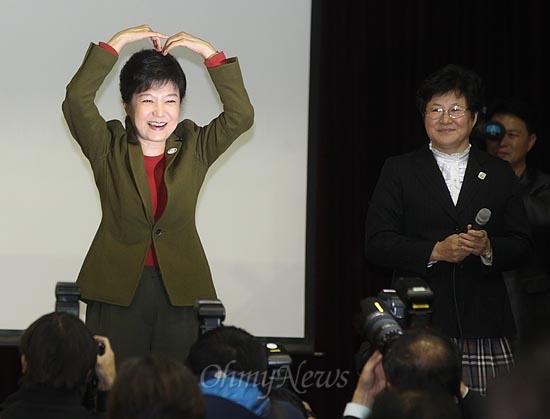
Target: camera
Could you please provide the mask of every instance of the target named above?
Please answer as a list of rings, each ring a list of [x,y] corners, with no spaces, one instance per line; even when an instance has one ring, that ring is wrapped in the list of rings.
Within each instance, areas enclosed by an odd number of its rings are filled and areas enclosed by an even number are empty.
[[[55,309],[56,312],[66,312],[74,315],[78,317],[79,315],[79,309],[80,289],[78,283],[74,282],[56,282],[55,293],[56,298]]]
[[[485,139],[495,141],[501,141],[506,134],[506,130],[504,126],[500,122],[496,121],[489,121],[483,124],[483,131],[482,133]]]
[[[360,305],[361,310],[360,319],[360,332],[364,339],[356,356],[357,369],[359,373],[363,366],[375,350],[379,350],[383,354],[387,351],[390,345],[404,333],[404,329],[415,327],[428,327],[431,323],[433,292],[422,278],[416,277],[398,277],[394,282],[394,288],[382,290],[377,297],[369,297],[361,300]]]
[[[64,312],[79,317],[80,306],[79,302],[81,294],[78,283],[74,282],[57,282],[55,288],[55,295],[56,299],[55,306],[55,312]],[[98,412],[100,403],[103,405],[104,401],[100,401],[104,396],[100,395],[98,387],[98,380],[94,370],[90,376],[83,395],[82,403],[85,408],[93,412]],[[104,342],[98,342],[96,348],[98,356],[103,356],[106,350]]]
[[[97,353],[99,356],[103,356],[105,353],[106,348],[104,343],[103,342],[99,342],[97,346]]]
[[[486,150],[486,142],[489,141],[499,142],[502,141],[506,134],[506,130],[503,124],[497,121],[491,120],[485,120],[479,119],[471,133],[470,137],[470,141],[478,146],[481,150]]]
[[[56,302],[55,305],[55,311],[68,313],[79,317],[80,305],[79,307],[80,293],[80,289],[78,283],[74,282],[57,282],[55,289]],[[97,345],[97,354],[100,356],[104,355],[105,351],[105,346],[101,341]]]
[[[224,306],[220,299],[204,300],[200,299],[195,301],[195,305],[194,306],[200,323],[199,328],[199,333],[203,334],[210,330],[221,326],[226,316],[226,311]]]
[[[361,311],[364,318],[364,335],[369,346],[372,346],[373,351],[378,350],[383,353],[387,350],[388,346],[398,337],[403,334],[403,329],[388,307],[385,301],[378,297],[370,297],[361,301]]]
[[[283,345],[272,342],[266,342],[265,345],[268,367],[267,371],[268,375],[268,379],[272,384],[273,387],[280,388],[286,384],[292,362],[292,358]]]

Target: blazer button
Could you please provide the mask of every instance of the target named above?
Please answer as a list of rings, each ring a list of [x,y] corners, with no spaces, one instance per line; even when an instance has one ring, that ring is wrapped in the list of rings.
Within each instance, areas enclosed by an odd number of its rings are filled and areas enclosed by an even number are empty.
[[[156,229],[154,232],[155,235],[157,236],[161,236],[162,234],[162,230],[160,229]]]

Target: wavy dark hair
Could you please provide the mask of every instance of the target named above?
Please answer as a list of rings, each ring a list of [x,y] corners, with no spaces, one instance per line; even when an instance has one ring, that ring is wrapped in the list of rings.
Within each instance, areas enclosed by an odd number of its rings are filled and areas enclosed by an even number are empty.
[[[417,107],[422,116],[425,115],[427,103],[435,96],[454,91],[458,95],[464,95],[468,108],[471,112],[472,119],[475,113],[484,113],[484,87],[481,77],[474,71],[455,64],[448,64],[442,68],[428,75],[421,83],[416,92],[416,101]]]
[[[120,73],[119,84],[122,99],[124,103],[129,104],[134,94],[143,92],[153,87],[165,85],[167,83],[173,83],[178,89],[181,103],[185,95],[187,83],[185,74],[181,66],[175,57],[170,54],[165,55],[153,49],[144,49],[133,54],[124,65]]]

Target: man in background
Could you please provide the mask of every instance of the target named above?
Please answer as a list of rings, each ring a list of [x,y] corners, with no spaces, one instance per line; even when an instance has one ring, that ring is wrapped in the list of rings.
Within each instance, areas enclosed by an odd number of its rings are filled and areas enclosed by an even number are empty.
[[[550,317],[547,307],[550,303],[550,263],[546,256],[550,250],[550,241],[547,236],[550,231],[550,176],[537,168],[528,166],[528,154],[537,143],[536,120],[534,112],[526,101],[514,98],[496,101],[488,110],[487,118],[489,122],[485,124],[485,145],[488,153],[509,162],[519,180],[524,193],[523,198],[535,245],[535,251],[528,263],[518,269],[505,273],[505,279],[518,332],[519,344],[523,344],[526,340],[534,337],[547,327]]]

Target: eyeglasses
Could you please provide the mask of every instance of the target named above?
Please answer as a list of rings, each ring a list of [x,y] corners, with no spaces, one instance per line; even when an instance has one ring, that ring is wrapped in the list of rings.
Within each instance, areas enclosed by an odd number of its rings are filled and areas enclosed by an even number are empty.
[[[437,120],[441,119],[444,114],[447,113],[451,119],[457,119],[463,117],[468,109],[463,107],[459,105],[455,105],[448,109],[449,110],[444,110],[442,107],[436,106],[429,108],[425,114],[429,119],[433,120]]]

